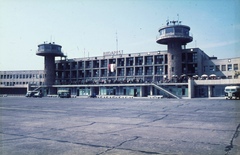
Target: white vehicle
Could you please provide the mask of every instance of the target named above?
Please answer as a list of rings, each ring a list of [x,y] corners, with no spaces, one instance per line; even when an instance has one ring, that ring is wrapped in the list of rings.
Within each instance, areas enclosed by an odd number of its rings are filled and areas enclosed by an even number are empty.
[[[240,99],[240,86],[226,86],[224,92],[225,90],[225,98],[228,99],[238,99],[236,98]]]

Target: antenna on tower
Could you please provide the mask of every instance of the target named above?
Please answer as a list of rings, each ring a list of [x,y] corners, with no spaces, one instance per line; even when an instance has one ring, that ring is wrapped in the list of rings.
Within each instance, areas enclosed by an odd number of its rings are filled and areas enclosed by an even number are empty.
[[[116,30],[116,51],[118,51],[118,35]]]
[[[177,23],[180,25],[182,21],[179,20],[179,14],[177,14],[178,20],[177,18]]]
[[[84,49],[84,59],[85,57],[85,47]]]

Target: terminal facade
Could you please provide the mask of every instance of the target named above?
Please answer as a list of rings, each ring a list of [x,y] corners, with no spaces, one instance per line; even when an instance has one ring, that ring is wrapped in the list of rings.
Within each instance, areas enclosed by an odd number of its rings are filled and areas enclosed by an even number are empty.
[[[186,44],[194,40],[190,34],[190,27],[183,25],[178,21],[171,21],[165,26],[159,29],[159,36],[156,41],[156,43],[168,46],[166,51],[154,51],[135,53],[130,53],[126,54],[122,51],[104,52],[102,56],[99,56],[69,59],[62,53],[61,46],[54,43],[45,43],[38,45],[37,55],[44,56],[44,70],[37,71],[0,71],[0,94],[11,94],[14,89],[25,85],[28,90],[39,90],[43,91],[45,95],[56,94],[58,90],[62,90],[66,89],[70,90],[72,95],[81,96],[95,95],[104,96],[108,95],[119,96],[130,96],[139,97],[156,96],[161,95],[165,97],[185,98],[201,97],[224,96],[223,90],[226,85],[240,85],[240,80],[239,76],[240,72],[240,58],[234,58],[218,59],[215,57],[209,57],[205,52],[198,48],[186,48]],[[55,57],[61,57],[61,60],[55,60]],[[17,92],[26,93],[22,90]]]

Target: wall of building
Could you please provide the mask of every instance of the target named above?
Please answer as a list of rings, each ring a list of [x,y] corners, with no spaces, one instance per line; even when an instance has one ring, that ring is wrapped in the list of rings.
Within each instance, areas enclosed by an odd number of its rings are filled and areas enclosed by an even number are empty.
[[[24,70],[20,71],[0,71],[0,86],[21,86],[29,84],[36,85],[44,85],[44,82],[45,74],[43,70]]]
[[[182,75],[186,74],[185,79],[168,77],[168,61],[175,61],[173,60],[168,60],[167,51],[158,51],[137,53],[125,54],[120,53],[111,55],[107,55],[95,57],[60,60],[55,61],[56,72],[55,84],[54,89],[48,88],[42,88],[45,95],[56,93],[58,89],[70,89],[73,95],[91,95],[94,93],[97,95],[128,95],[141,97],[151,95],[166,95],[162,91],[152,87],[149,85],[137,87],[131,86],[124,86],[124,84],[128,84],[134,83],[139,84],[154,82],[160,85],[167,90],[181,97],[189,97],[189,88],[185,85],[180,85],[179,82],[187,82],[188,76],[191,77],[195,75],[201,76],[203,74],[209,75],[214,74],[222,79],[227,78],[238,78],[235,74],[240,72],[239,68],[240,62],[240,58],[222,59],[212,59],[201,50],[198,48],[192,48],[182,50]],[[27,85],[35,85],[35,89],[39,86],[44,86],[45,72],[41,70],[21,71],[0,71],[0,93],[9,94],[17,93],[25,94]],[[224,87],[226,85],[218,86],[214,79],[210,80],[201,83],[202,80],[197,80],[192,90],[192,97],[209,97],[208,91],[210,89],[204,84],[207,82],[214,85],[212,88],[211,96],[222,96]],[[91,85],[104,84],[110,84],[113,86],[93,86],[85,87],[89,84]],[[163,85],[160,83],[176,83],[176,85]],[[122,86],[115,86],[118,84],[123,84]],[[80,85],[86,85],[83,87]]]
[[[235,58],[217,59],[205,60],[203,64],[204,69],[204,73],[208,75],[215,74],[217,78],[226,79],[226,78],[229,79],[239,78],[239,76],[240,75],[236,74],[240,72],[240,56],[239,58]]]
[[[169,77],[169,70],[168,61],[176,61],[173,59],[169,60],[167,51],[156,51],[154,52],[149,52],[126,54],[116,55],[95,57],[72,59],[62,60],[56,61],[56,84],[62,85],[69,84],[78,84],[95,83],[101,82],[107,80],[130,81],[135,80],[139,81],[140,80],[144,82],[162,82],[171,80],[174,77]],[[208,58],[204,52],[197,48],[191,49],[186,49],[182,51],[182,70],[180,69],[181,73],[190,76],[201,74],[203,72],[201,66],[204,59]]]
[[[167,52],[160,52],[159,51],[155,52],[139,53],[130,54],[95,57],[75,59],[69,59],[65,61],[56,61],[56,80],[57,84],[79,84],[88,82],[90,80],[96,81],[109,80],[117,80],[121,81],[126,80],[135,80],[133,79],[148,81],[163,81],[165,76],[167,76]]]

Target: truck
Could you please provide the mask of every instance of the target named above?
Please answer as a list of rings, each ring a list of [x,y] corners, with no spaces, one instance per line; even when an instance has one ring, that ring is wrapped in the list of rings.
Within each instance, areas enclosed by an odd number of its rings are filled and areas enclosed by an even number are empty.
[[[224,90],[225,94],[225,99],[240,99],[240,86],[226,86]]]

